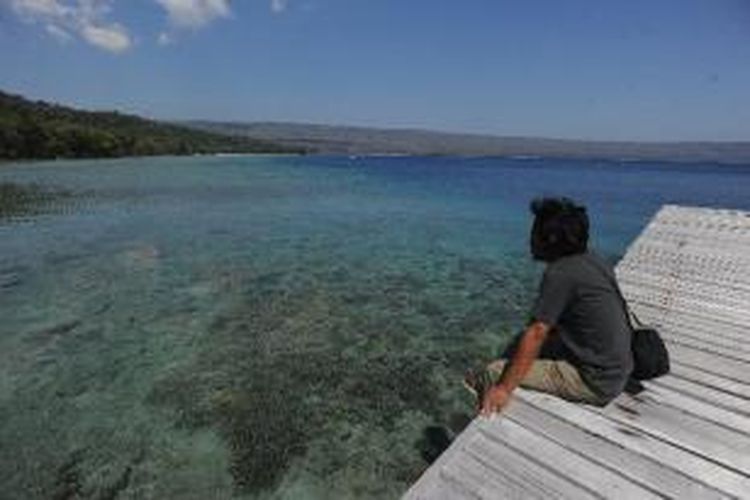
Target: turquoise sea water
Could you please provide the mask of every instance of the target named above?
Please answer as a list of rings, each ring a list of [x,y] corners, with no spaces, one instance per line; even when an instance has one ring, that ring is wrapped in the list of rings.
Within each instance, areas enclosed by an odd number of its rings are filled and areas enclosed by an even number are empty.
[[[466,366],[491,358],[524,322],[541,269],[527,257],[528,201],[535,195],[567,195],[589,205],[596,248],[614,262],[662,203],[672,203],[750,209],[750,168],[701,165],[439,158],[251,157],[199,157],[15,164],[0,165],[0,184],[9,183],[32,194],[0,212],[0,498],[393,498],[401,494],[426,466],[417,446],[424,426],[447,423],[470,407],[459,381]]]

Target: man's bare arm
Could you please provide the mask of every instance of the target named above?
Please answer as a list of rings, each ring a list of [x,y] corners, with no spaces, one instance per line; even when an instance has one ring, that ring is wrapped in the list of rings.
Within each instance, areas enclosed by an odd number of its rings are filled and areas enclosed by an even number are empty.
[[[514,390],[528,373],[533,363],[537,358],[550,330],[549,326],[542,322],[537,321],[531,324],[524,333],[518,348],[513,357],[509,365],[504,371],[500,384],[504,386],[510,392]]]
[[[533,323],[527,328],[511,361],[505,369],[500,382],[486,393],[482,404],[481,413],[486,415],[501,410],[508,400],[513,390],[515,390],[529,371],[533,363],[537,358],[551,328],[545,323],[537,321]]]

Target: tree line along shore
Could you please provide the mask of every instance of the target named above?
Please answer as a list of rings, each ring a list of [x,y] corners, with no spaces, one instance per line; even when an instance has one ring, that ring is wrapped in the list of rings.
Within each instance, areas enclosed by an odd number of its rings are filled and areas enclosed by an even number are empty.
[[[112,111],[100,112],[84,111],[42,101],[32,101],[20,96],[0,91],[0,160],[110,157],[231,153],[287,153],[300,154],[306,152],[303,148],[280,145],[270,141],[197,130]]]

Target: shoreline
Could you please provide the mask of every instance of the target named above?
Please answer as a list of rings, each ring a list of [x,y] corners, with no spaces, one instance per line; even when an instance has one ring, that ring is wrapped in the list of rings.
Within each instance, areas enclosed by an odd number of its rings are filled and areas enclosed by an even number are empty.
[[[49,158],[24,158],[14,159],[0,158],[0,168],[9,164],[40,163],[60,163],[73,161],[78,162],[106,161],[147,159],[186,158],[202,157],[200,158],[213,157],[219,158],[236,157],[294,157],[309,156],[309,154],[301,153],[288,153],[290,152],[278,153],[269,152],[263,153],[216,153],[194,154],[178,154],[118,156],[88,157],[71,157]]]
[[[683,165],[687,167],[714,166],[721,168],[750,168],[750,162],[740,162],[693,159],[665,159],[627,158],[578,157],[531,155],[514,155],[447,154],[375,153],[320,153],[266,152],[262,153],[250,152],[244,153],[227,152],[223,153],[212,153],[147,155],[91,157],[33,158],[24,158],[14,159],[0,158],[0,169],[8,165],[53,163],[107,161],[147,159],[190,158],[239,158],[243,157],[260,158],[308,157],[348,159],[352,161],[374,159],[440,158],[448,159],[469,160],[498,160],[521,163],[546,162],[570,162],[615,164],[623,166],[645,164],[658,164]]]

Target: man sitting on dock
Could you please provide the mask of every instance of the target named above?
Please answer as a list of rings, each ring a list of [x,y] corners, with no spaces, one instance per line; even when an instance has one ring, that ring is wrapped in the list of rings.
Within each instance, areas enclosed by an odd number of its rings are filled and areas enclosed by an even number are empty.
[[[531,210],[535,217],[531,232],[530,245],[533,258],[545,262],[546,267],[529,326],[510,346],[500,359],[489,364],[485,369],[467,374],[465,384],[477,397],[478,409],[484,416],[500,411],[508,401],[513,390],[519,386],[556,395],[568,400],[603,406],[622,392],[633,367],[631,348],[631,331],[625,311],[614,286],[615,276],[610,266],[601,258],[588,250],[589,222],[586,209],[565,198],[546,198],[532,201]]]

